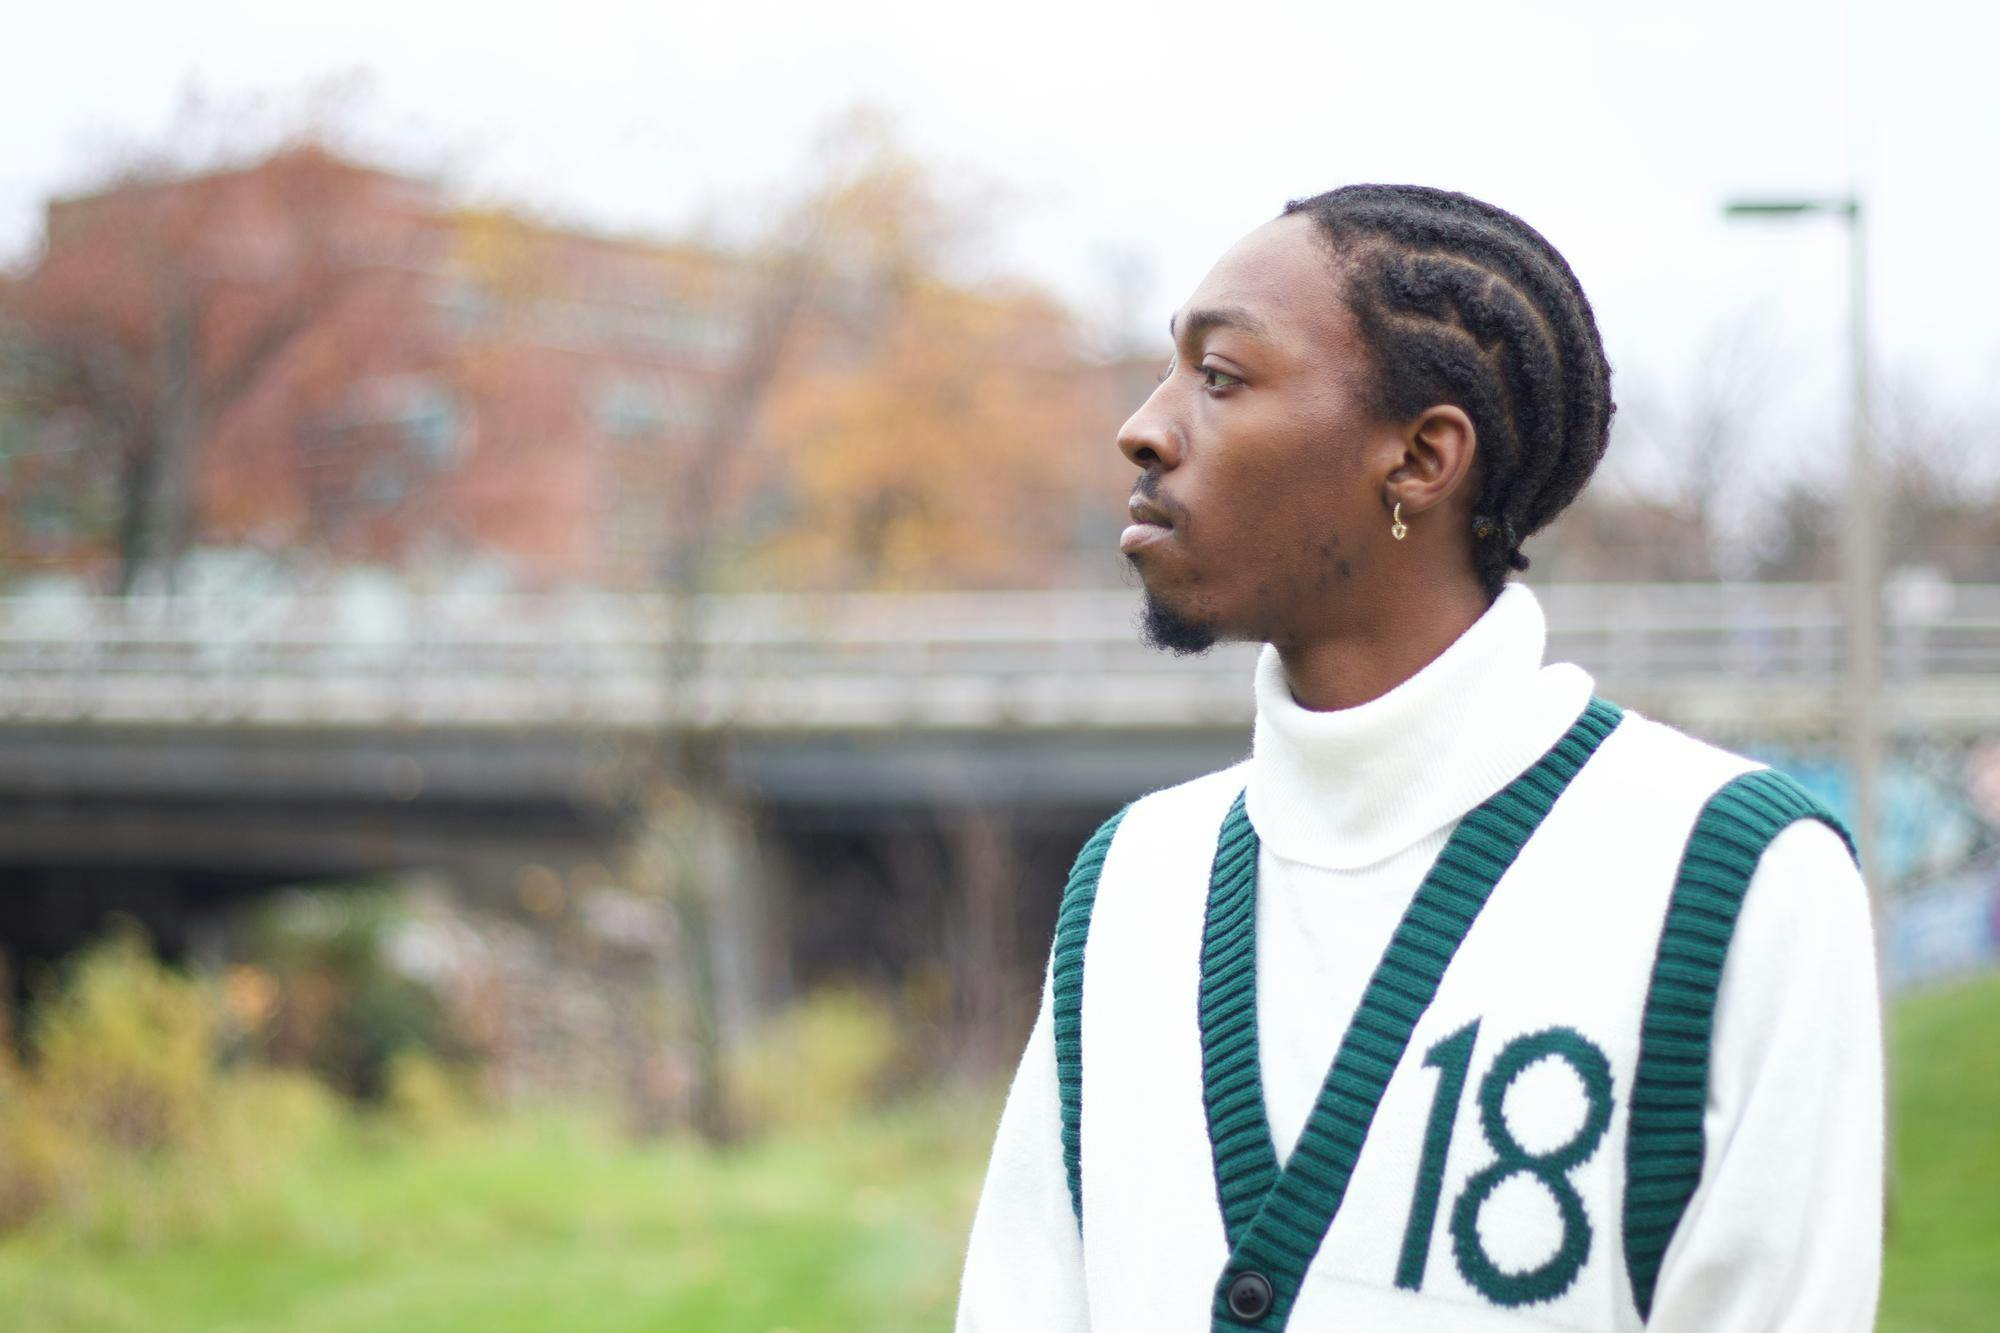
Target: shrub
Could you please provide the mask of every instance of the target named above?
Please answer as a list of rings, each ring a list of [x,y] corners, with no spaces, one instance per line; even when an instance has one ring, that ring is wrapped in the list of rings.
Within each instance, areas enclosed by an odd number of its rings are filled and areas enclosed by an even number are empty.
[[[260,975],[275,986],[275,1003],[260,1037],[263,1056],[272,1063],[309,1069],[343,1092],[368,1100],[386,1095],[392,1058],[408,1048],[449,1055],[455,1046],[442,1003],[431,989],[391,967],[388,943],[406,919],[399,901],[387,892],[359,888],[296,889],[273,900],[250,918],[246,944]]]
[[[58,1123],[114,1148],[147,1151],[185,1143],[195,1134],[214,1083],[216,1010],[206,989],[155,961],[137,927],[125,927],[82,953],[71,965],[65,984],[39,996],[33,1023],[34,1097]]]
[[[127,927],[81,953],[36,997],[27,1063],[0,1059],[0,1232],[54,1209],[76,1233],[111,1247],[145,1246],[284,1211],[281,1183],[356,1127],[345,1101],[307,1072],[240,1063],[219,1065],[224,990],[184,976],[154,959],[139,931]],[[436,1065],[414,1055],[410,1062],[386,1061],[400,1129],[421,1116],[434,1120],[464,1100]],[[241,989],[251,974],[240,968],[231,976]]]
[[[0,1233],[18,1227],[45,1208],[79,1189],[87,1167],[86,1149],[82,1142],[48,1113],[25,1080],[14,1080],[0,1087]]]
[[[207,989],[155,961],[139,929],[128,924],[75,957],[55,984],[39,992],[30,1023],[29,1064],[0,1069],[0,1229],[18,1226],[49,1206],[86,1206],[121,1157],[152,1157],[196,1142],[206,1121],[215,1088],[215,1009]]]
[[[284,1161],[323,1148],[342,1130],[346,1107],[335,1093],[306,1072],[241,1066],[228,1072],[217,1084],[212,1120],[202,1146],[223,1170],[248,1183],[268,1173]]]
[[[864,990],[841,988],[818,991],[767,1023],[731,1057],[729,1077],[733,1106],[743,1127],[750,1130],[817,1129],[837,1124],[872,1105],[883,1091],[904,1045],[890,1007]]]
[[[419,1049],[408,1048],[398,1052],[389,1060],[383,1106],[394,1126],[419,1135],[432,1135],[463,1125],[476,1111],[476,1100],[461,1077],[446,1065]]]

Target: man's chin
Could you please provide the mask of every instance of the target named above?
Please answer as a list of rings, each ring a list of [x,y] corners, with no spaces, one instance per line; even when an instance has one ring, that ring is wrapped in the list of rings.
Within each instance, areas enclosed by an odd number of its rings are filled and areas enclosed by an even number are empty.
[[[1148,591],[1144,597],[1140,629],[1145,642],[1151,646],[1181,656],[1198,655],[1207,651],[1219,641],[1219,632],[1211,622],[1173,609]]]

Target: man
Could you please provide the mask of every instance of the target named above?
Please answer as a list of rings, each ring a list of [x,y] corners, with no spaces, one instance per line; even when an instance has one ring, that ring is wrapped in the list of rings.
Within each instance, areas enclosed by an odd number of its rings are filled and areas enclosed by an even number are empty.
[[[1838,823],[1784,777],[1598,699],[1576,666],[1542,663],[1545,629],[1518,547],[1582,491],[1609,438],[1609,374],[1590,306],[1561,255],[1517,217],[1464,196],[1415,187],[1357,186],[1296,202],[1225,254],[1173,319],[1173,361],[1118,441],[1139,472],[1121,547],[1144,580],[1148,637],[1179,653],[1227,639],[1261,642],[1253,755],[1234,768],[1140,798],[1087,844],[1066,890],[1042,1009],[1006,1103],[970,1243],[959,1312],[960,1333],[1172,1333],[1176,1330],[1863,1329],[1871,1324],[1879,1273],[1882,1129],[1878,1012],[1867,898]]]

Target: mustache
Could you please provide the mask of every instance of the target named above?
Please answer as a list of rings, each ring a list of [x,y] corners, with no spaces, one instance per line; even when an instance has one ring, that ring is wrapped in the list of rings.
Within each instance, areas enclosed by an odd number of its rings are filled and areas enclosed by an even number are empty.
[[[1161,490],[1159,473],[1152,471],[1144,471],[1136,478],[1133,489],[1133,496],[1145,499],[1155,507],[1176,527],[1181,525],[1187,514],[1185,508],[1166,496]]]

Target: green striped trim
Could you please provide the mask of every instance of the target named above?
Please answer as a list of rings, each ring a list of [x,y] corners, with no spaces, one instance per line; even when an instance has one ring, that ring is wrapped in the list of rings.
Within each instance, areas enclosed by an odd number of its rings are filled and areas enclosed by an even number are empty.
[[[1082,1078],[1081,1019],[1084,955],[1099,877],[1110,846],[1130,805],[1109,818],[1083,846],[1069,875],[1058,916],[1051,962],[1053,990],[1053,1029],[1062,1124],[1062,1144],[1071,1200],[1080,1231],[1082,1220],[1082,1188],[1080,1138]]]
[[[1337,1212],[1384,1091],[1453,956],[1497,883],[1562,793],[1623,716],[1616,706],[1594,698],[1565,735],[1536,764],[1461,820],[1408,907],[1356,1010],[1296,1148],[1231,1246],[1230,1256],[1214,1288],[1211,1323],[1215,1333],[1272,1333],[1285,1327],[1309,1266]],[[1211,911],[1236,914],[1211,923],[1210,938],[1227,945],[1204,955],[1203,1024],[1205,1067],[1235,1074],[1236,1062],[1208,1059],[1212,1030],[1255,1031],[1254,940],[1254,834],[1250,835],[1248,887],[1237,886],[1239,851],[1225,860],[1218,842],[1217,871],[1229,870],[1229,885],[1212,878]],[[1223,1097],[1237,1085],[1227,1080],[1209,1081],[1206,1090],[1219,1196],[1226,1202],[1240,1190],[1254,1188],[1265,1154],[1275,1163],[1252,1046],[1249,1064],[1250,1093]],[[1262,1274],[1272,1287],[1271,1307],[1257,1320],[1241,1321],[1228,1310],[1227,1292],[1234,1279],[1249,1271]],[[1242,1148],[1235,1136],[1252,1132],[1231,1115],[1255,1122],[1263,1138],[1262,1150]],[[1215,990],[1217,1006],[1209,1008],[1211,968],[1231,983]]]
[[[1644,1010],[1628,1127],[1623,1218],[1626,1264],[1638,1313],[1649,1318],[1663,1256],[1701,1177],[1705,1150],[1703,1122],[1707,1098],[1714,1015],[1722,971],[1745,894],[1766,848],[1779,832],[1800,820],[1815,819],[1834,829],[1854,852],[1852,838],[1838,819],[1790,777],[1765,768],[1739,777],[1721,787],[1700,812],[1686,846],[1667,910]]]
[[[1268,1195],[1279,1172],[1261,1084],[1255,997],[1255,885],[1260,841],[1246,814],[1245,794],[1239,793],[1224,819],[1212,865],[1202,951],[1199,1008],[1201,1023],[1205,1101],[1218,1197],[1229,1245],[1234,1249]]]

